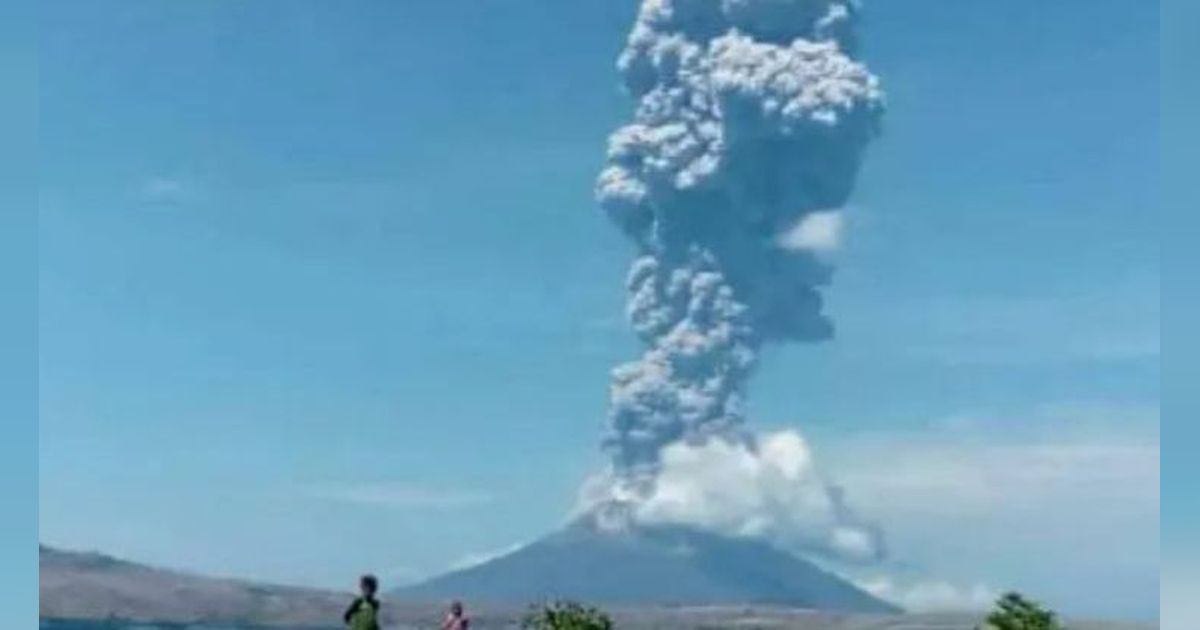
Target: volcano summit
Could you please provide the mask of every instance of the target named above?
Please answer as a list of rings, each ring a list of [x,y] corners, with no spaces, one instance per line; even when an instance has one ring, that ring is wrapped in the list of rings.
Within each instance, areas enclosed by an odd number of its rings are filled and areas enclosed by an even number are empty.
[[[394,597],[417,600],[464,598],[469,601],[499,604],[569,599],[624,606],[744,604],[772,605],[819,610],[873,613],[893,613],[899,610],[812,564],[759,541],[729,537],[682,526],[644,527],[609,530],[593,516],[584,516],[559,531],[504,556],[393,592]]]

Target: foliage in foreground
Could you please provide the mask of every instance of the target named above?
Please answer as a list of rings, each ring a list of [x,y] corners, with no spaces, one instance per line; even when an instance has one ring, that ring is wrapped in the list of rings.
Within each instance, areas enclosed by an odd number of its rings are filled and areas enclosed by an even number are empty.
[[[613,625],[611,618],[601,610],[591,607],[586,607],[578,603],[566,601],[553,603],[535,607],[528,613],[521,626],[527,630],[613,630]]]
[[[983,628],[990,630],[1064,630],[1054,612],[1027,598],[1016,592],[1011,592],[1004,595],[997,601],[994,610],[987,615]]]

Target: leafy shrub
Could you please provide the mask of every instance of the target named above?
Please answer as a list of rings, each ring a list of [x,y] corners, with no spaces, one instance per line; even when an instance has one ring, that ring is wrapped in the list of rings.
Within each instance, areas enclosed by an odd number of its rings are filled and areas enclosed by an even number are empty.
[[[536,606],[528,613],[521,626],[527,630],[613,630],[613,625],[611,618],[601,610],[591,607],[586,607],[578,603],[568,601]]]
[[[1002,596],[997,602],[993,611],[988,614],[983,627],[992,630],[1063,630],[1063,626],[1059,622],[1055,613],[1018,593],[1011,592]]]

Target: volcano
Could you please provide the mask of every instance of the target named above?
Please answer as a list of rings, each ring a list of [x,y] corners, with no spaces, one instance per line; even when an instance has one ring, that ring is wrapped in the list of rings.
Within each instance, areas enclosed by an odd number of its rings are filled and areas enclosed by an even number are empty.
[[[621,606],[757,604],[843,612],[894,613],[900,609],[871,595],[810,562],[755,540],[735,538],[680,526],[644,526],[604,527],[595,518],[583,517],[559,531],[501,557],[393,591],[395,597],[417,600],[462,598],[469,601],[499,604],[566,599]]]

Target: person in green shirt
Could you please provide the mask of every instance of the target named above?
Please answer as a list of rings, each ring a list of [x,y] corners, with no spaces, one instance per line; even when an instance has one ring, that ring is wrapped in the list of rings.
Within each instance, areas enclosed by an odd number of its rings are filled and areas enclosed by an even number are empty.
[[[351,630],[381,630],[378,622],[380,603],[376,596],[378,589],[378,579],[372,575],[364,575],[359,579],[360,596],[355,598],[343,615],[344,624]]]

